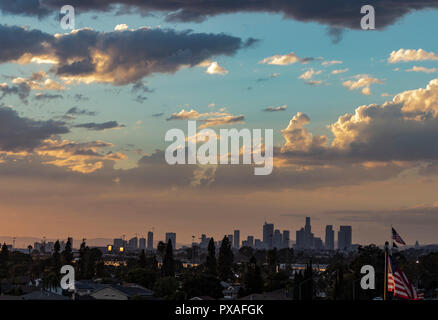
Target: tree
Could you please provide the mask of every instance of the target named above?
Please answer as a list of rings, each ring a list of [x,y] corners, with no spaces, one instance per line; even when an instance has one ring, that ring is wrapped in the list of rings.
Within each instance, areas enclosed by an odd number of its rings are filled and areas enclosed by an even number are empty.
[[[27,247],[29,255],[31,254],[33,248],[32,245],[30,245]]]
[[[62,264],[65,265],[70,265],[72,264],[73,256],[71,244],[70,240],[68,240],[66,244],[64,249],[61,254]]]
[[[252,256],[247,266],[246,272],[242,275],[243,280],[244,288],[241,293],[243,295],[247,295],[255,293],[262,293],[264,284],[261,269],[257,264],[256,257]]]
[[[146,258],[145,251],[146,250],[142,249],[139,256],[139,265],[141,268],[145,268],[146,266]]]
[[[215,239],[211,238],[208,245],[208,253],[206,263],[206,272],[214,276],[217,276],[217,269],[216,252],[215,247],[214,240]]]
[[[54,272],[57,273],[61,272],[60,271],[61,265],[60,246],[59,240],[57,240],[54,245],[54,250],[52,255]]]
[[[268,251],[266,257],[267,263],[269,267],[270,272],[274,272],[276,271],[277,261],[277,249],[275,248],[273,249]]]
[[[160,241],[159,242],[157,246],[157,252],[159,257],[163,259],[164,256],[166,251],[166,244],[164,242]]]
[[[227,281],[234,278],[233,269],[233,265],[234,257],[231,249],[231,245],[229,240],[227,236],[224,236],[221,245],[219,252],[218,267],[218,272],[220,280]]]
[[[173,256],[172,240],[171,242],[170,238],[167,244],[165,254],[163,259],[162,272],[165,277],[174,277],[175,273],[175,262]]]
[[[144,287],[152,289],[154,286],[159,276],[159,274],[155,271],[144,268],[138,268],[128,271],[128,272],[126,276],[126,281],[138,284]]]
[[[6,244],[7,243],[4,243],[1,248],[0,255],[0,278],[6,278],[8,275],[8,270],[9,254],[9,250]]]
[[[173,277],[163,277],[156,282],[154,288],[154,292],[155,296],[160,297],[166,300],[172,300],[176,299],[177,295],[178,287],[178,281]]]
[[[203,272],[193,271],[189,270],[183,274],[182,288],[185,294],[185,298],[189,299],[196,296],[210,296],[217,299],[223,297],[222,289],[223,289],[217,277],[207,272]]]

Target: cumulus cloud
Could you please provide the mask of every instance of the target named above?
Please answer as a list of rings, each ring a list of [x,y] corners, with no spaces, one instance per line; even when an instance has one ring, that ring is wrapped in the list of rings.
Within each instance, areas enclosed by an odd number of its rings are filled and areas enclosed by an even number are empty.
[[[305,72],[299,76],[299,79],[309,80],[313,78],[313,76],[318,75],[322,73],[322,70],[315,71],[312,67]]]
[[[389,101],[381,105],[376,104],[360,106],[354,112],[340,116],[336,122],[328,126],[333,136],[330,144],[327,136],[312,136],[305,127],[311,120],[304,114],[299,113],[292,118],[287,128],[282,131],[286,141],[283,149],[284,157],[305,159],[310,162],[318,160],[327,163],[332,163],[332,161],[367,163],[399,161],[399,165],[404,166],[403,162],[430,161],[438,159],[438,143],[436,139],[438,132],[438,79],[434,79],[424,88],[402,92]]]
[[[383,80],[378,79],[365,74],[360,74],[353,77],[357,80],[348,80],[344,82],[343,81],[343,86],[349,88],[347,89],[352,90],[361,89],[362,87],[361,93],[365,95],[369,95],[371,94],[370,87],[371,84],[383,84]]]
[[[134,30],[130,29],[111,32],[98,32],[87,28],[76,30],[66,34],[58,34],[54,36],[35,30],[30,30],[20,27],[0,26],[0,38],[5,49],[0,54],[0,63],[9,62],[27,63],[44,61],[53,63],[51,71],[67,83],[82,82],[86,83],[97,82],[124,85],[130,83],[138,83],[141,79],[154,73],[174,73],[182,68],[196,66],[212,57],[222,55],[233,55],[239,50],[253,44],[257,40],[251,39],[244,41],[237,37],[221,34],[194,33],[190,31],[176,31],[169,29],[153,28],[141,28]],[[213,65],[211,72],[221,72],[219,66]]]
[[[428,52],[422,49],[421,48],[417,50],[413,49],[403,49],[403,48],[396,51],[392,51],[389,56],[388,61],[389,63],[408,62],[415,61],[438,60],[438,54],[433,52]]]
[[[38,72],[34,73],[28,78],[23,78],[19,77],[12,79],[12,83],[16,84],[20,84],[24,83],[32,90],[50,90],[61,91],[66,89],[64,85],[49,78],[49,76],[43,70]]]
[[[410,69],[407,69],[406,72],[417,72],[430,73],[434,73],[438,71],[438,68],[428,68],[420,66],[414,66]]]
[[[343,62],[344,61],[336,60],[332,60],[328,61],[324,61],[320,64],[324,66],[329,66],[337,64],[342,64]]]
[[[118,152],[114,153],[110,151],[106,152],[100,151],[114,146],[113,144],[104,142],[99,140],[95,141],[80,143],[68,140],[47,139],[34,151],[38,155],[44,157],[43,164],[48,164],[84,174],[92,173],[103,168],[105,160],[113,162],[118,160],[127,159],[126,155]]]
[[[282,105],[280,106],[275,107],[271,106],[270,106],[264,109],[265,112],[270,112],[285,111],[287,109],[287,105]]]
[[[202,62],[198,65],[201,67],[206,67],[206,71],[205,72],[209,74],[215,74],[224,75],[228,73],[228,70],[227,70],[219,65],[217,61],[213,61],[207,60]]]
[[[245,119],[243,115],[232,115],[227,112],[214,112],[200,113],[197,111],[192,109],[189,111],[182,109],[181,111],[173,113],[167,120],[197,120],[202,123],[199,127],[200,129],[213,126],[229,125],[230,124],[242,123]]]
[[[258,62],[262,64],[279,65],[288,65],[296,63],[306,64],[307,63],[314,60],[314,58],[306,57],[308,58],[301,58],[297,56],[294,52],[290,52],[290,53],[282,55],[281,54],[277,54],[266,58]]]
[[[332,71],[331,74],[339,74],[344,73],[349,71],[349,69],[347,68],[343,69],[337,69]]]

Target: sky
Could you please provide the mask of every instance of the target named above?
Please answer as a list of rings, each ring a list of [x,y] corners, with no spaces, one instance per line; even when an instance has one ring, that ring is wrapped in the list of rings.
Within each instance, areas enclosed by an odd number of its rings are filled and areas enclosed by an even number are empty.
[[[414,0],[386,1],[317,1],[311,5],[304,1],[177,1],[171,0],[149,1],[113,0],[105,2],[76,0],[69,3],[75,8],[75,30],[62,30],[59,12],[64,3],[58,0],[36,0],[15,2],[0,0],[0,236],[63,238],[107,238],[142,235],[153,229],[157,240],[164,239],[164,232],[176,232],[178,244],[185,244],[204,233],[217,239],[240,228],[242,240],[249,234],[261,239],[263,221],[273,222],[280,230],[291,230],[291,241],[307,216],[311,217],[315,235],[324,238],[325,225],[353,225],[353,243],[382,243],[389,238],[392,224],[408,243],[437,243],[438,201],[436,194],[438,183],[438,47],[434,40],[438,5],[431,0],[417,4]],[[274,169],[270,176],[254,176],[252,165],[168,165],[163,152],[169,144],[164,138],[168,129],[179,128],[186,132],[188,119],[217,131],[222,128],[274,129]],[[362,30],[360,7],[365,4],[375,5],[376,30]]]

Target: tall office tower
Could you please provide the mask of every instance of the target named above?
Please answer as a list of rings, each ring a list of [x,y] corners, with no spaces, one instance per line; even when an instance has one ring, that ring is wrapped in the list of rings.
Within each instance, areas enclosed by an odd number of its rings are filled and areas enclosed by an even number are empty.
[[[254,237],[252,236],[248,236],[247,239],[247,245],[252,248],[254,247]]]
[[[170,232],[169,232],[165,234],[165,243],[167,244],[170,239],[172,243],[172,248],[175,249],[176,247],[176,233]]]
[[[147,237],[147,250],[152,251],[154,247],[153,244],[153,232],[149,231]]]
[[[227,235],[228,241],[229,239],[230,247],[234,246],[233,245],[233,235],[229,234],[231,235]]]
[[[306,221],[304,229],[305,229],[306,233],[311,233],[311,226],[310,217],[306,217]]]
[[[301,249],[312,249],[314,246],[314,236],[311,230],[310,217],[306,217],[306,223],[304,228],[302,228],[296,232],[296,248]]]
[[[142,237],[142,238],[139,239],[139,249],[143,249],[142,250],[146,249],[146,239]]]
[[[350,226],[340,226],[340,229],[338,233],[338,249],[341,250],[346,251],[350,250],[352,243],[352,227]]]
[[[254,246],[255,249],[263,249],[264,245],[264,243],[259,239],[255,239]]]
[[[333,227],[332,225],[328,225],[326,226],[325,241],[325,249],[328,250],[333,251],[334,249],[334,232]]]
[[[136,237],[134,237],[130,239],[128,243],[128,248],[131,250],[137,250],[138,248],[138,238]]]
[[[235,249],[239,249],[240,247],[240,230],[234,230],[234,247]]]
[[[265,224],[263,226],[263,243],[266,249],[271,249],[273,245],[273,241],[274,225],[272,224],[268,224],[266,221]]]
[[[282,244],[282,248],[289,248],[290,240],[290,232],[289,230],[285,230],[283,231]]]
[[[281,230],[276,229],[274,232],[273,239],[273,248],[275,248],[280,249],[282,245],[282,235],[280,231]]]

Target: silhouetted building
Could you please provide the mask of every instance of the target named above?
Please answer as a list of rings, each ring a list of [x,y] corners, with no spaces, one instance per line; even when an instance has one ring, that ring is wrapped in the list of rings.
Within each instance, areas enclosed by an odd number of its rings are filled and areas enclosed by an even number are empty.
[[[326,226],[325,241],[325,249],[328,250],[334,250],[334,232],[333,227],[332,225],[328,225]]]
[[[263,226],[263,243],[266,249],[270,249],[273,247],[273,243],[274,225],[272,224],[268,224],[266,221],[265,224]]]
[[[282,246],[282,235],[280,231],[281,230],[276,229],[275,231],[274,229],[273,243],[272,247],[275,248],[280,249]]]
[[[147,249],[151,251],[152,251],[154,247],[153,244],[153,232],[149,231],[148,233],[147,240]]]
[[[306,217],[306,223],[304,228],[302,228],[296,232],[296,248],[299,249],[312,249],[314,246],[314,236],[311,230],[310,217]]]
[[[239,249],[240,247],[240,230],[234,230],[234,247],[235,249]]]
[[[134,237],[130,239],[128,243],[128,249],[133,250],[137,250],[138,248],[138,238],[136,237]]]
[[[352,241],[352,227],[350,226],[340,226],[340,229],[338,233],[338,249],[340,250],[347,251],[351,249]]]
[[[169,232],[165,234],[165,243],[167,244],[170,239],[172,243],[172,248],[175,249],[176,247],[176,233],[170,232]]]
[[[283,231],[282,244],[282,248],[289,248],[290,240],[290,231],[286,230]]]
[[[142,238],[139,239],[139,249],[143,250],[146,249],[146,239],[142,237]]]

